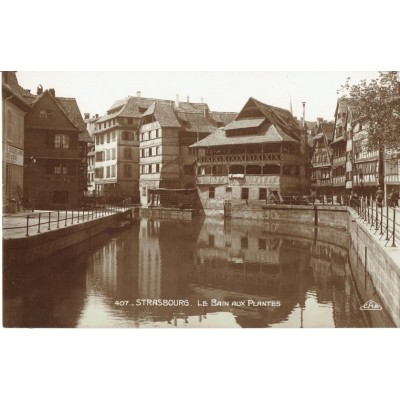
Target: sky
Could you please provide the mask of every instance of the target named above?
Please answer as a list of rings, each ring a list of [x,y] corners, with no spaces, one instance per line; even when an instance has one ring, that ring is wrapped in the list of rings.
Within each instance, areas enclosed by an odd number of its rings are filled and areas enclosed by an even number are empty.
[[[378,72],[368,71],[364,72],[332,71],[296,72],[250,71],[246,72],[232,71],[191,71],[179,72],[175,71],[121,72],[60,72],[18,71],[17,75],[20,85],[36,94],[36,88],[40,83],[45,89],[54,88],[57,96],[76,98],[82,114],[86,113],[103,115],[116,100],[135,95],[140,91],[142,97],[147,97],[174,100],[178,94],[180,101],[186,101],[188,95],[191,102],[201,102],[202,97],[212,111],[226,111],[239,112],[249,97],[253,97],[265,103],[290,110],[290,101],[294,116],[302,117],[302,102],[306,102],[306,121],[314,121],[319,117],[329,120],[333,119],[340,86],[350,77],[354,84],[363,79],[369,80],[378,77]]]

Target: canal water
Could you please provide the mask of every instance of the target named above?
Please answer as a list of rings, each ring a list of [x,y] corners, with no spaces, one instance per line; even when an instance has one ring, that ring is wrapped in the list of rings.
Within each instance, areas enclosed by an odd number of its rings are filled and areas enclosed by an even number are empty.
[[[392,320],[385,310],[364,311],[359,308],[370,299],[383,306],[365,269],[353,250],[346,231],[327,228],[288,224],[269,224],[259,221],[199,219],[191,221],[176,221],[141,219],[126,231],[98,236],[91,242],[47,260],[15,270],[6,264],[3,273],[3,324],[7,327],[153,328],[203,328],[374,327],[393,327]]]

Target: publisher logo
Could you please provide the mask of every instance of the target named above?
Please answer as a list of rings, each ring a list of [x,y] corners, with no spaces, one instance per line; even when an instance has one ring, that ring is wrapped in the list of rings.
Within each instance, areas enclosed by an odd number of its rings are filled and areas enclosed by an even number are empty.
[[[371,311],[378,310],[382,310],[382,308],[379,304],[372,300],[368,300],[364,305],[360,307],[360,310],[366,310]]]

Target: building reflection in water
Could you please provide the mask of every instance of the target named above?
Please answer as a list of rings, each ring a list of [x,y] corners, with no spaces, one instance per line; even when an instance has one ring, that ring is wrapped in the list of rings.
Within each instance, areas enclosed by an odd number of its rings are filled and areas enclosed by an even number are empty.
[[[5,291],[5,313],[12,326],[140,327],[349,327],[394,326],[384,310],[378,318],[358,309],[373,293],[373,285],[366,286],[362,268],[358,263],[354,266],[349,263],[347,235],[343,231],[302,225],[270,224],[255,221],[198,219],[190,222],[142,219],[129,230],[113,236],[109,236],[72,262],[59,263],[58,271],[64,271],[64,274],[48,272],[46,280],[30,282],[25,279],[10,279]],[[190,306],[132,306],[137,299],[150,299],[189,300]],[[280,306],[250,306],[246,300],[279,302]],[[211,299],[222,302],[213,307],[197,305]],[[130,305],[121,307],[115,301],[128,300]],[[233,301],[245,303],[234,306]],[[74,280],[66,271],[74,273]],[[38,309],[43,302],[48,306]]]

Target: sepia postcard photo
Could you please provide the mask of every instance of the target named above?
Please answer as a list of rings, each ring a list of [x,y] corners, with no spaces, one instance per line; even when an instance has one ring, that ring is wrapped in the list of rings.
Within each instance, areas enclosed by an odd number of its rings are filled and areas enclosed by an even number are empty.
[[[307,72],[283,71],[211,72],[54,72],[2,71],[2,136],[3,328],[394,328],[400,326],[400,75],[399,71]]]

